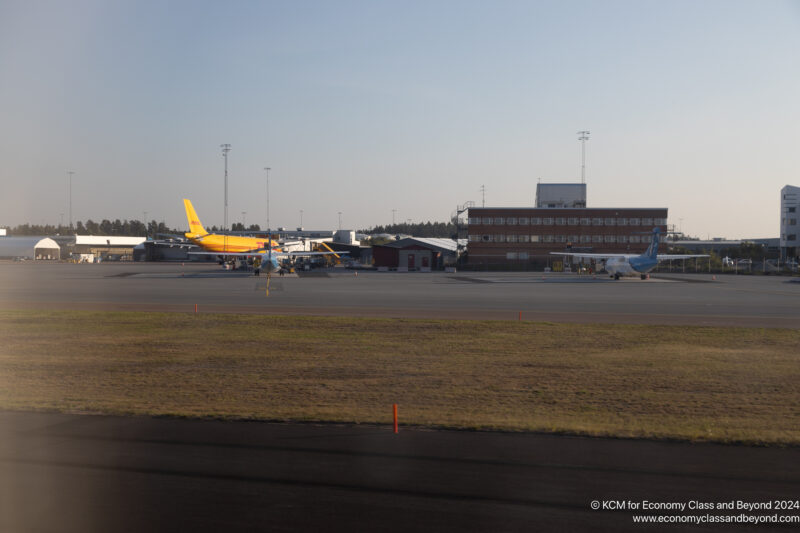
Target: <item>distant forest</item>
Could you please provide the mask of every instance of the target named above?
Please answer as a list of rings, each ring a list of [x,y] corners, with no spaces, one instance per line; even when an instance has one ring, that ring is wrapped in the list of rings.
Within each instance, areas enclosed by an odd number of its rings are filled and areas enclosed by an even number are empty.
[[[8,229],[8,234],[12,236],[34,236],[78,234],[83,235],[94,235],[155,237],[159,234],[176,234],[182,236],[185,230],[169,228],[162,222],[152,220],[146,224],[138,220],[117,220],[112,221],[105,219],[98,223],[90,219],[85,222],[78,221],[71,232],[69,226],[24,224]],[[366,230],[359,230],[359,233],[372,234],[386,233],[391,235],[404,234],[420,237],[429,237],[452,238],[456,233],[455,225],[451,223],[429,221],[424,223],[405,223],[374,227]],[[251,224],[246,228],[240,223],[233,223],[230,231],[260,231],[259,224]],[[207,231],[213,232],[219,231],[219,227],[213,226]]]
[[[17,226],[8,230],[8,234],[12,236],[23,236],[68,235],[72,234],[89,235],[130,236],[154,236],[158,233],[163,234],[183,234],[182,230],[174,230],[166,227],[164,223],[153,220],[146,224],[138,220],[124,221],[117,220],[111,221],[105,219],[98,223],[90,219],[85,222],[78,221],[72,231],[68,226],[56,225],[36,225],[26,224]]]
[[[456,234],[456,226],[451,222],[447,223],[443,222],[429,222],[423,223],[405,223],[380,226],[365,230],[359,230],[360,233],[371,234],[379,234],[384,233],[392,235],[403,234],[419,237],[453,238]]]

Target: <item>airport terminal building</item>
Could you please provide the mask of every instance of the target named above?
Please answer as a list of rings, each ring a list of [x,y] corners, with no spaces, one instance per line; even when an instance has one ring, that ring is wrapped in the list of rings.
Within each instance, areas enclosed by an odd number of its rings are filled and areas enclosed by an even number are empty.
[[[649,245],[653,228],[660,228],[663,234],[667,229],[668,208],[586,208],[585,184],[540,184],[537,188],[537,206],[512,208],[494,207],[474,207],[468,209],[468,224],[467,265],[478,268],[496,266],[523,268],[550,263],[554,258],[549,252],[624,253],[642,254]]]

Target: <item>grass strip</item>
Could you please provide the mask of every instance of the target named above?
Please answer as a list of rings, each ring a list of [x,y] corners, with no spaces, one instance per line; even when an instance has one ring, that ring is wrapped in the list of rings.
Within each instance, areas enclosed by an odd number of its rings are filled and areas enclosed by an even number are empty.
[[[466,429],[557,432],[602,436],[666,438],[759,444],[800,444],[800,330],[620,325],[555,324],[551,323],[265,316],[259,315],[94,312],[0,311],[0,405],[1,409],[359,423],[391,423],[391,403],[399,403],[400,423]]]

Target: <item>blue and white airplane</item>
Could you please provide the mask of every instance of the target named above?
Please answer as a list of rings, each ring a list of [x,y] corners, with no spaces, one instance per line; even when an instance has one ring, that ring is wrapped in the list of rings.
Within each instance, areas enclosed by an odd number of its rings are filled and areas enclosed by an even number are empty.
[[[708,257],[708,255],[698,254],[694,255],[682,254],[658,254],[660,230],[657,226],[653,230],[651,243],[645,252],[639,255],[629,254],[605,254],[558,252],[551,252],[552,255],[572,256],[582,258],[589,258],[604,262],[604,268],[616,281],[622,276],[633,276],[640,275],[641,279],[647,279],[647,275],[659,262],[664,260]]]

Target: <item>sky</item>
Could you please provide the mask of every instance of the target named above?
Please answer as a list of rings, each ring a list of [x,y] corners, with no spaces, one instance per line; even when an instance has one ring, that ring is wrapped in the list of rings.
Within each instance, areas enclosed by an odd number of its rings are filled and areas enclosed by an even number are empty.
[[[205,226],[224,224],[224,143],[228,143],[228,221],[266,226],[268,166],[270,225],[313,229],[338,229],[360,229],[402,221],[445,221],[468,200],[481,206],[484,185],[486,207],[534,206],[536,183],[580,182],[581,147],[577,132],[586,129],[586,178],[589,207],[668,207],[670,224],[696,237],[759,238],[779,235],[780,188],[800,184],[800,0],[408,1],[299,1],[1,0],[0,5],[0,226],[69,223],[69,171],[73,171],[72,220],[154,219],[188,231],[181,198],[190,198]]]

